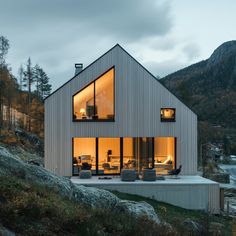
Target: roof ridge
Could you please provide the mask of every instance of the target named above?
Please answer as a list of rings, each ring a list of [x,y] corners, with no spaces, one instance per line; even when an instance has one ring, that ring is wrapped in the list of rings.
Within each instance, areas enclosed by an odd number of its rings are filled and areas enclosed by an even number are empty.
[[[114,45],[114,46],[104,53],[99,57],[91,63],[78,73],[75,75],[70,79],[64,83],[58,88],[50,94],[44,99],[44,101],[50,97],[52,95],[58,91],[68,83],[78,76],[81,73],[85,70],[89,68],[91,66],[97,61],[111,51],[116,47],[118,46],[124,50],[118,43]]]
[[[69,80],[62,85],[52,93],[44,99],[44,101],[52,95],[58,91],[68,83],[78,76],[81,73],[85,70],[89,68],[91,66],[101,58],[107,54],[115,48],[118,47],[124,52],[137,63],[154,79],[164,88],[180,101],[183,104],[189,109],[196,115],[197,115],[193,110],[182,101],[163,84],[148,70],[138,61],[128,52],[118,43],[116,43],[113,47],[104,53],[99,57],[91,63],[81,71],[77,74],[74,76]]]

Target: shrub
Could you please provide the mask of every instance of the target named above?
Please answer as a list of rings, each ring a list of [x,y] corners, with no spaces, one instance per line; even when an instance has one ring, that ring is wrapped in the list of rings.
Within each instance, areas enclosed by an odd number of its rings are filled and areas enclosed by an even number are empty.
[[[4,226],[21,235],[92,235],[118,235],[122,236],[135,235],[140,236],[151,235],[175,235],[170,229],[170,228],[164,225],[158,225],[151,221],[146,217],[139,218],[137,219],[123,213],[117,213],[103,209],[94,209],[88,208],[78,203],[64,199],[55,193],[44,187],[36,184],[32,184],[22,179],[4,177],[0,177],[0,221]]]

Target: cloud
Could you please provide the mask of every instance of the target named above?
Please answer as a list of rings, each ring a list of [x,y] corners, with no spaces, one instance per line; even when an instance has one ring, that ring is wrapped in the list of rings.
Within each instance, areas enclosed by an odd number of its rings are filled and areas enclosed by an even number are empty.
[[[183,68],[193,63],[196,63],[197,60],[200,60],[200,50],[198,44],[188,40],[184,41],[174,38],[171,34],[160,38],[158,37],[154,37],[147,40],[148,44],[146,47],[137,54],[137,59],[144,64],[146,68],[156,76],[163,77],[167,75]],[[133,45],[133,52],[138,50],[139,43]]]
[[[61,27],[60,33],[73,28],[74,38],[76,34],[81,36],[85,34],[88,35],[100,34],[100,36],[116,37],[132,41],[156,35],[164,35],[168,33],[172,26],[172,19],[170,13],[170,6],[169,1],[155,0],[128,0],[130,1],[122,0],[101,0],[97,1],[91,0],[43,0],[39,1],[25,0],[18,1],[8,0],[1,3],[1,8],[4,9],[2,16],[11,24],[13,28],[18,28],[23,26],[30,31],[37,32],[37,29],[45,29],[46,33],[50,28],[52,33],[55,28]],[[13,13],[9,17],[9,12]]]
[[[17,74],[17,70],[21,63],[25,63],[28,57],[30,56],[34,64],[37,63],[43,67],[50,77],[54,90],[58,87],[72,76],[74,72],[73,64],[77,62],[83,62],[85,66],[94,60],[117,43],[119,43],[129,51],[138,48],[134,55],[135,56],[141,51],[147,48],[154,51],[158,47],[167,50],[173,46],[173,41],[169,40],[162,41],[161,38],[165,37],[166,39],[174,24],[171,12],[170,0],[101,0],[97,1],[93,0],[26,0],[17,1],[13,0],[4,1],[0,0],[1,4],[0,25],[0,35],[5,35],[10,41],[11,47],[8,56],[8,61],[11,65],[13,69],[13,73]]]
[[[174,58],[172,59],[166,60],[162,62],[151,61],[147,62],[144,64],[147,69],[155,76],[163,77],[169,74],[179,70],[183,68],[189,64],[181,62],[180,62]]]
[[[196,43],[190,42],[183,46],[183,49],[182,49],[185,54],[187,58],[187,60],[191,61],[199,57],[200,53],[200,49],[198,45]]]

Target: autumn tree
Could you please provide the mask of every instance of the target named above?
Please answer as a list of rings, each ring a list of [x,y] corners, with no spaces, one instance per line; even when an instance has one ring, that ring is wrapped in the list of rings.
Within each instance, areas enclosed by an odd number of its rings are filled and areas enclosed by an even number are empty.
[[[16,78],[10,73],[8,73],[8,81],[5,87],[5,97],[6,113],[6,118],[7,122],[6,126],[8,129],[9,130],[13,129],[15,125],[14,113],[12,112],[14,108],[15,100],[17,96],[18,85],[17,82]]]
[[[49,83],[49,79],[45,71],[38,65],[33,66],[30,57],[27,61],[26,65],[24,66],[21,65],[18,72],[18,82],[11,72],[11,70],[7,64],[5,59],[9,49],[9,41],[4,37],[0,35],[0,133],[3,128],[6,129],[13,130],[17,127],[27,130],[36,134],[41,137],[43,137],[44,127],[44,110],[43,99],[50,94],[51,90],[51,86]]]
[[[19,89],[22,90],[23,88],[23,83],[24,73],[24,69],[22,65],[20,65],[20,67],[18,71],[19,79]]]
[[[3,126],[3,98],[4,90],[6,85],[6,81],[5,77],[7,73],[7,68],[5,60],[7,54],[10,46],[9,47],[9,42],[7,38],[3,36],[0,36],[0,133]]]

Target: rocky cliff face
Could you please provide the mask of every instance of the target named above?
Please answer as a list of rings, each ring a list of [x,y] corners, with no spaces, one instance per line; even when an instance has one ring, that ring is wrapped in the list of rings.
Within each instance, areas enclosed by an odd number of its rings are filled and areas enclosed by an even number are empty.
[[[218,124],[223,126],[236,128],[236,124],[233,119],[236,115],[236,103],[234,98],[236,95],[236,41],[230,41],[225,43],[224,43],[215,50],[209,59],[195,64],[169,75],[161,80],[161,82],[186,104],[192,108],[197,114],[200,121],[208,121],[213,124]]]
[[[207,64],[208,68],[212,67],[219,66],[226,63],[224,62],[230,60],[231,57],[235,57],[236,55],[236,40],[232,40],[234,41],[229,41],[224,43],[214,50],[214,51],[208,60]],[[235,76],[236,74],[236,64],[234,64],[231,71]]]
[[[145,216],[153,221],[159,225],[160,221],[154,210],[152,206],[144,202],[138,202],[121,200],[113,194],[108,191],[103,190],[85,186],[73,184],[70,179],[58,176],[50,172],[43,168],[43,167],[25,163],[21,160],[17,159],[4,147],[0,147],[0,176],[16,176],[19,178],[29,180],[35,183],[46,186],[51,190],[56,192],[62,196],[71,200],[76,201],[88,208],[98,208],[109,209],[118,213],[120,212],[124,212],[128,214],[132,217],[138,217]]]

